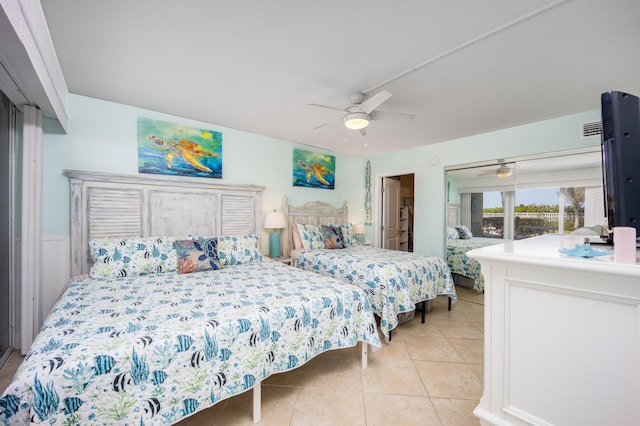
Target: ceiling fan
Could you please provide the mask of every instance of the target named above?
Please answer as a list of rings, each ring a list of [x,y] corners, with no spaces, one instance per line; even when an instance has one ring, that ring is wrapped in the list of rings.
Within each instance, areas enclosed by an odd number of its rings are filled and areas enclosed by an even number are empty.
[[[344,113],[342,119],[337,119],[315,127],[317,129],[336,122],[343,121],[345,126],[349,129],[355,130],[359,130],[362,135],[366,135],[366,128],[372,120],[399,119],[413,120],[416,115],[382,111],[377,111],[376,108],[378,107],[392,96],[390,92],[383,90],[369,97],[360,92],[354,92],[350,94],[349,99],[350,105],[344,109],[324,105],[314,104],[307,105],[341,111]]]
[[[500,178],[505,178],[511,176],[513,169],[506,163],[504,163],[504,160],[498,160],[499,166],[494,170],[490,170],[479,173],[477,176],[485,176],[494,175]]]

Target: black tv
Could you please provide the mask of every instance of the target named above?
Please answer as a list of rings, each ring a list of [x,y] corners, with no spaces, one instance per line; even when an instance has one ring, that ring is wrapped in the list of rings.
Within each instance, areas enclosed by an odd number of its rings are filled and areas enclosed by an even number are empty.
[[[634,227],[636,231],[636,236],[640,236],[640,99],[636,96],[621,91],[610,91],[601,94],[602,136],[601,144],[603,175],[603,184],[605,204],[605,212],[610,232],[614,227],[621,226]],[[613,243],[612,233],[608,237],[608,242]]]

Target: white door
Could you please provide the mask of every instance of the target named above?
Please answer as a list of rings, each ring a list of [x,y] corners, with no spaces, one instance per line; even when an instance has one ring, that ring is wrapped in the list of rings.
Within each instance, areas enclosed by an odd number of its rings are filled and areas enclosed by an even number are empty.
[[[400,220],[399,216],[400,206],[401,186],[400,181],[384,177],[382,180],[382,226],[381,234],[382,242],[382,248],[395,250],[399,250],[399,242]]]

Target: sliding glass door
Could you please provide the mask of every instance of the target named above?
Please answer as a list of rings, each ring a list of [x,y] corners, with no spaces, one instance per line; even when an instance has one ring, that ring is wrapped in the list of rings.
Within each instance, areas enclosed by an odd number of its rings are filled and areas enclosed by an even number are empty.
[[[11,134],[13,130],[11,115],[11,104],[4,94],[0,93],[0,366],[3,364],[11,347],[12,319],[13,308],[12,271],[10,267],[13,257],[13,232],[11,232],[11,209],[14,205],[11,201],[13,192],[12,163]]]

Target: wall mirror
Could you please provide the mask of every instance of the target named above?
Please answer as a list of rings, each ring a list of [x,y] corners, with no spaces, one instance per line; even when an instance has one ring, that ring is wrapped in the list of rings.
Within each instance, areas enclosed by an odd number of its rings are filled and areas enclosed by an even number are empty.
[[[480,271],[470,271],[472,261],[464,256],[467,250],[488,245],[502,243],[504,239],[520,239],[551,233],[569,234],[575,230],[605,234],[605,223],[601,156],[599,147],[559,152],[524,157],[500,159],[479,163],[450,166],[446,168],[446,258],[454,274],[477,281]],[[481,288],[472,283],[477,291]]]

